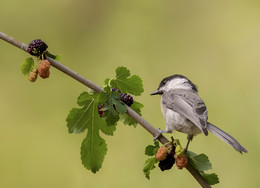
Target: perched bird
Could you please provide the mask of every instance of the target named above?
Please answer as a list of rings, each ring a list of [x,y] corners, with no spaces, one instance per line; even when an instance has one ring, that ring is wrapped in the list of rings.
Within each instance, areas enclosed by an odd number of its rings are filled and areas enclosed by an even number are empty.
[[[206,106],[203,100],[199,97],[198,92],[197,86],[191,82],[188,78],[182,75],[176,74],[165,78],[161,81],[159,86],[157,90],[150,94],[153,95],[161,94],[161,110],[165,120],[166,124],[166,130],[164,131],[158,129],[160,133],[154,138],[156,139],[163,133],[172,133],[174,130],[188,134],[188,141],[185,150],[187,150],[189,144],[193,137],[202,132],[203,134],[207,136],[209,131],[215,135],[241,153],[243,152],[247,153],[248,151],[236,140],[230,135],[219,128],[208,122],[208,114]]]

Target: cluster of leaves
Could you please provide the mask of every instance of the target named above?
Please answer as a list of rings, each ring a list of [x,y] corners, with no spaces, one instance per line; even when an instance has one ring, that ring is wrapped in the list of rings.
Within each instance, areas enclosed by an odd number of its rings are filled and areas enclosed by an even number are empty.
[[[124,67],[118,67],[116,70],[116,77],[113,79],[106,79],[105,82],[106,85],[104,89],[101,93],[91,92],[82,92],[78,98],[77,103],[80,107],[78,108],[72,108],[68,115],[66,120],[69,133],[83,133],[87,128],[87,134],[81,145],[81,160],[86,169],[90,170],[95,174],[102,166],[102,164],[107,151],[107,145],[105,140],[100,136],[100,132],[112,136],[116,128],[117,123],[120,119],[125,124],[136,126],[137,122],[126,114],[127,110],[127,106],[120,100],[120,93],[117,91],[113,91],[112,88],[118,88],[120,92],[127,93],[138,96],[143,92],[143,86],[141,78],[136,75],[130,75],[130,71]],[[141,115],[141,108],[144,106],[134,100],[131,108]],[[105,112],[101,118],[98,112],[98,105],[105,104],[101,111]]]
[[[204,154],[200,154],[198,155],[188,150],[185,154],[187,155],[189,163],[198,171],[199,171],[202,176],[208,183],[208,184],[213,185],[219,183],[219,181],[218,176],[214,173],[210,173],[212,174],[205,173],[205,171],[212,169],[212,165],[209,160],[207,156]],[[146,160],[144,166],[143,170],[144,174],[147,179],[150,179],[150,174],[151,170],[155,169],[155,164],[159,162],[158,161],[155,156],[157,152],[160,147],[158,141],[154,141],[154,145],[148,145],[145,149],[145,154],[148,156],[152,156]],[[175,140],[174,145],[175,143],[176,148],[175,152],[177,153],[175,154],[180,154],[184,151],[181,146],[178,140]]]
[[[159,162],[158,161],[156,158],[156,154],[159,148],[160,148],[159,143],[160,142],[156,141],[155,140],[154,145],[148,145],[145,149],[145,155],[150,156],[150,158],[148,158],[145,162],[143,170],[144,174],[147,179],[150,179],[150,174],[151,170],[155,169],[155,164]]]

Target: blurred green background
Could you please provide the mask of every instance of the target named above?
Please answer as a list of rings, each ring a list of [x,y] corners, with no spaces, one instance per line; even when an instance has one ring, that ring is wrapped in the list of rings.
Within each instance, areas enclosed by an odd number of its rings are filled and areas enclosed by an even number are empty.
[[[196,136],[189,149],[197,153],[207,153],[213,165],[213,171],[218,173],[221,183],[214,187],[260,187],[259,171],[260,139],[259,116],[260,76],[259,72],[260,46],[260,0],[254,0],[185,1],[129,0],[62,0],[52,1],[14,0],[10,1],[2,0],[0,8],[0,30],[27,44],[33,39],[40,38],[48,44],[50,52],[62,55],[62,63],[101,86],[105,78],[114,76],[115,67],[126,66],[134,73],[142,77],[145,91],[142,96],[134,98],[144,104],[143,117],[156,127],[166,128],[160,109],[160,97],[156,96],[152,97],[148,94],[156,89],[162,78],[177,73],[185,75],[199,86],[200,95],[207,105],[209,112],[209,121],[231,134],[248,149],[249,154],[241,155],[212,134],[207,137],[202,135]],[[0,40],[0,119],[1,123],[0,140],[0,187],[8,188],[61,187],[65,188],[102,187],[201,187],[186,170],[178,171],[175,166],[172,171],[162,172],[157,168],[151,172],[151,181],[144,177],[142,170],[145,159],[144,152],[145,146],[152,143],[152,137],[140,125],[136,128],[125,126],[120,123],[114,137],[104,136],[109,146],[102,169],[95,174],[85,170],[80,160],[80,144],[86,134],[70,135],[67,130],[65,119],[70,109],[76,106],[76,97],[87,88],[52,67],[50,79],[45,80],[39,79],[33,84],[26,80],[20,71],[20,65],[28,55],[24,52]],[[182,143],[186,144],[186,135],[174,132],[173,136],[180,139]]]

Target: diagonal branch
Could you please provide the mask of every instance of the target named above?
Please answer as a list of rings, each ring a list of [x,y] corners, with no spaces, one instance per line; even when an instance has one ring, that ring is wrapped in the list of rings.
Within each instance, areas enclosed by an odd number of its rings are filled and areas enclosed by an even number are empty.
[[[53,59],[49,57],[47,57],[48,60],[51,64],[54,67],[83,84],[98,93],[102,91],[103,89],[94,83],[80,75],[74,71],[63,65]],[[132,117],[135,120],[152,135],[155,136],[159,133],[157,129],[156,129],[149,123],[133,110],[129,107],[127,107],[127,111],[128,115]],[[211,187],[204,179],[201,175],[192,165],[189,164],[185,167],[203,188],[209,188]],[[16,40],[10,36],[9,36],[4,33],[0,32],[0,39],[1,39],[17,47],[26,52],[27,52],[27,45]],[[162,144],[166,144],[170,141],[162,135],[158,139]]]

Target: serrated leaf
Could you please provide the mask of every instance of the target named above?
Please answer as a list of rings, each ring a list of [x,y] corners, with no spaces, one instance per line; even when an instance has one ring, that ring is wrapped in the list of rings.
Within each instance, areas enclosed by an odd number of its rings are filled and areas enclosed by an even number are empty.
[[[66,119],[69,133],[81,133],[85,131],[85,129],[95,123],[101,124],[105,123],[102,119],[102,118],[96,116],[95,114],[99,115],[98,114],[97,103],[94,98],[97,98],[97,94],[91,95],[86,92],[84,92],[79,95],[77,103],[81,106],[84,106],[81,108],[72,108]]]
[[[28,75],[32,70],[34,66],[34,59],[31,57],[28,58],[23,62],[21,66],[21,70],[24,75]]]
[[[152,145],[148,145],[145,149],[145,155],[149,156],[153,156],[154,154],[154,150],[156,147]]]
[[[104,91],[100,92],[98,100],[98,104],[103,104],[108,100],[110,96],[112,91],[111,92],[111,88],[107,86],[107,87],[104,88]]]
[[[136,75],[132,75],[130,78],[130,71],[125,67],[118,67],[116,70],[116,78],[111,80],[110,83],[111,87],[117,88],[122,93],[129,93],[138,96],[144,91],[142,81],[140,77]]]
[[[112,126],[116,124],[119,119],[119,115],[116,111],[111,109],[112,108],[106,108],[111,110],[106,110],[105,113],[104,113],[102,118],[103,118],[105,119],[108,126]],[[104,109],[105,111],[105,108]]]
[[[116,71],[116,77],[120,79],[122,79],[126,78],[130,76],[130,71],[125,67],[121,66],[117,68]]]
[[[206,171],[212,168],[212,164],[210,162],[208,158],[205,154],[194,155],[194,153],[189,154],[189,152],[187,152],[188,159],[192,166],[198,170],[199,171]]]
[[[126,114],[124,114],[123,116],[122,114],[123,123],[126,125],[134,125],[132,126],[136,127],[137,123],[133,118]],[[141,116],[141,108],[143,108],[143,104],[142,104],[138,102],[134,101],[132,105],[131,106],[132,109]]]
[[[155,140],[154,145],[159,148],[160,146],[159,147],[159,143],[160,142],[156,141]]]
[[[104,139],[100,137],[98,129],[93,126],[92,126],[88,129],[88,133],[86,137],[83,141],[81,147],[81,157],[82,163],[85,167],[85,168],[90,170],[94,173],[96,173],[102,166],[103,161],[107,151],[107,145]]]
[[[150,174],[151,170],[152,170],[155,168],[155,164],[158,162],[155,157],[153,157],[148,159],[145,161],[145,162],[143,170],[144,173],[146,178],[149,179],[150,179]]]
[[[145,149],[145,154],[149,156],[154,156],[157,152],[157,151],[159,148],[159,143],[160,142],[156,141],[155,140],[154,145],[148,145]]]
[[[100,135],[99,131],[101,130],[104,134],[109,135],[113,135],[115,130],[115,126],[108,127],[105,122],[105,120],[100,117],[98,113],[98,102],[99,94],[95,93],[82,92],[78,98],[77,102],[82,108],[73,108],[70,112],[66,120],[69,133],[83,133],[87,128],[87,137],[83,140],[81,148],[81,158],[83,165],[94,173],[98,171],[101,167],[107,150],[107,146],[105,141]]]
[[[105,134],[111,136],[113,136],[116,129],[116,125],[112,125],[108,126],[109,125],[105,124],[101,127],[100,126],[100,130]]]
[[[128,83],[126,84],[128,93],[130,93],[134,95],[138,96],[142,94],[144,90],[143,87],[142,80],[139,76],[135,75],[132,75],[128,80],[124,82],[123,80],[118,80],[123,83]]]
[[[94,100],[93,98],[93,94],[91,94],[87,92],[82,92],[77,99],[77,104],[80,106],[85,106],[89,104],[89,102],[92,102],[90,101]]]
[[[202,172],[201,173],[201,174],[205,180],[206,180],[208,184],[213,185],[217,184],[218,182],[219,184],[219,179],[217,175],[218,174],[213,173],[209,174]]]

